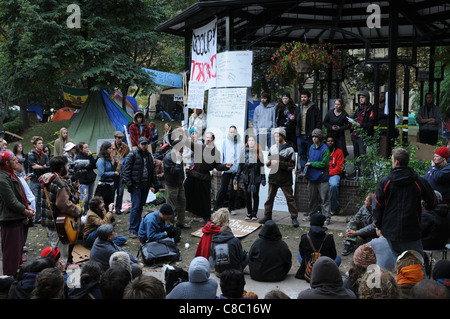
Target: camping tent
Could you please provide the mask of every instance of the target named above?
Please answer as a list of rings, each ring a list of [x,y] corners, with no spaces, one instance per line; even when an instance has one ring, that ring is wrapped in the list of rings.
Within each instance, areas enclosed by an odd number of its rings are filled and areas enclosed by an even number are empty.
[[[62,107],[55,113],[51,120],[52,121],[58,121],[67,120],[71,119],[74,114],[74,112],[71,108],[67,107]]]
[[[83,141],[87,143],[93,152],[97,149],[97,140],[113,139],[113,133],[116,131],[124,131],[124,127],[130,122],[132,121],[132,117],[119,107],[115,102],[111,100],[106,92],[102,90],[90,92],[88,97],[77,115],[68,128],[69,137],[77,143]]]
[[[135,98],[131,96],[127,96],[126,100],[126,104],[127,112],[130,116],[134,116],[134,113],[138,111],[138,106],[137,102]],[[112,100],[118,104],[120,107],[122,104],[122,94],[119,92],[116,91],[110,95]]]

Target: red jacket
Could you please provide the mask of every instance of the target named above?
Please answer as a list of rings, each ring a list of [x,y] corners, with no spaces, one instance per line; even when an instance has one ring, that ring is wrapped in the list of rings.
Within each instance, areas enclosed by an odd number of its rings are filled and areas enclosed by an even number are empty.
[[[329,176],[340,175],[344,174],[343,173],[345,158],[342,150],[338,148],[335,148],[334,151],[330,152],[329,174]]]

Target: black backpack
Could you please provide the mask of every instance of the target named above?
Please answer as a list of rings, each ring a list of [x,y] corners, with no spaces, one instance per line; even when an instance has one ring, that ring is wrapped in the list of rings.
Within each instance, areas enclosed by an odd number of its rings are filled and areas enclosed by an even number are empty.
[[[142,255],[143,262],[147,265],[156,265],[169,264],[173,262],[181,260],[180,252],[173,239],[169,238],[165,238],[157,241],[148,242],[140,246],[140,251],[139,251]]]

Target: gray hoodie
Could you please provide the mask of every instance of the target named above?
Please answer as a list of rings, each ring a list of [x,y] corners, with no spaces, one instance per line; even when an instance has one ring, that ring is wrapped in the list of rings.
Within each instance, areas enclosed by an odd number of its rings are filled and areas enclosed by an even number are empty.
[[[271,102],[266,106],[265,106],[261,103],[256,107],[254,111],[253,122],[253,127],[255,131],[256,134],[259,134],[259,130],[262,129],[266,129],[270,131],[273,128],[275,128],[275,103]]]
[[[214,299],[216,296],[218,284],[215,280],[210,278],[210,265],[208,260],[205,257],[199,256],[192,259],[189,269],[189,282],[183,282],[174,287],[172,291],[166,296],[166,299]]]

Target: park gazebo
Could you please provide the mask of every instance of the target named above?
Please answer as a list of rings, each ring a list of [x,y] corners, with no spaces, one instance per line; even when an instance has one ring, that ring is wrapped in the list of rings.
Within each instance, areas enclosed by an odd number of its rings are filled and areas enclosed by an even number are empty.
[[[192,30],[202,26],[216,18],[218,22],[218,51],[239,50],[250,50],[254,48],[279,48],[282,43],[294,41],[306,41],[312,44],[323,40],[339,49],[363,49],[365,53],[364,63],[372,65],[374,73],[374,105],[378,105],[380,81],[380,65],[387,65],[389,77],[387,88],[389,112],[386,149],[382,152],[389,155],[395,139],[395,112],[397,105],[396,95],[397,91],[396,75],[397,65],[403,65],[404,71],[403,122],[405,126],[403,138],[407,140],[410,71],[415,68],[421,76],[422,91],[424,81],[428,83],[429,91],[434,91],[438,103],[441,77],[435,77],[436,70],[444,66],[436,65],[433,59],[437,47],[450,45],[450,0],[391,0],[374,2],[349,0],[296,1],[257,0],[224,0],[220,1],[199,1],[157,27],[158,31],[184,37],[185,41],[185,69],[189,74],[190,64]],[[419,47],[429,47],[430,53],[428,70],[417,70],[417,51]],[[328,99],[340,97],[332,95],[332,66],[328,71],[326,90]],[[384,48],[388,50],[388,55],[380,58],[374,55],[374,49]],[[398,56],[398,48],[411,48],[411,56]],[[424,101],[422,92],[420,102]]]

